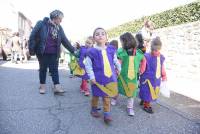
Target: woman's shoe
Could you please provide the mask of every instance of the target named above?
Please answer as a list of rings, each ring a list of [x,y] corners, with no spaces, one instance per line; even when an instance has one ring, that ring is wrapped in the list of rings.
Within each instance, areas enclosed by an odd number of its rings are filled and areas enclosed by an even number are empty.
[[[58,84],[54,85],[54,89],[53,87],[54,93],[62,93],[66,92],[62,89],[60,84]]]
[[[40,84],[39,91],[40,94],[45,94],[46,89],[45,88],[45,84]]]

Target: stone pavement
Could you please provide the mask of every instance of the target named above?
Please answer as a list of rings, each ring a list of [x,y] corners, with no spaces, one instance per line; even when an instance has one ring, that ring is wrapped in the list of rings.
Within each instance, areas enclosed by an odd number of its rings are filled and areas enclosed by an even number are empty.
[[[199,102],[194,103],[190,98],[191,102],[183,103],[186,99],[180,100],[180,96],[176,101],[176,95],[174,95],[169,99],[161,97],[158,102],[153,104],[153,106],[155,113],[151,114],[145,113],[139,105],[139,99],[136,99],[135,104],[135,117],[128,117],[126,111],[126,98],[120,95],[118,105],[112,107],[112,112],[113,122],[109,125],[104,124],[103,119],[95,119],[89,114],[90,110],[90,97],[86,97],[79,92],[80,78],[70,78],[65,66],[60,67],[60,81],[66,92],[62,95],[54,95],[51,89],[52,87],[52,82],[49,76],[47,78],[47,93],[44,95],[40,95],[38,91],[38,72],[37,70],[38,66],[36,61],[32,60],[24,64],[12,64],[9,62],[4,62],[0,61],[0,134],[134,134],[200,134]],[[184,104],[187,104],[187,110],[184,110]],[[190,107],[192,110],[195,106],[194,112],[191,112]],[[198,115],[194,117],[192,114]],[[100,107],[103,105],[100,102]]]

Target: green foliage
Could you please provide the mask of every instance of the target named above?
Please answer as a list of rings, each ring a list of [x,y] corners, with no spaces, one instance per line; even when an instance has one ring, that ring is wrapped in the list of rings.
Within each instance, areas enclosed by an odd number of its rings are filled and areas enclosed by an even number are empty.
[[[172,26],[189,22],[192,22],[200,20],[200,1],[198,0],[198,1],[182,6],[172,9],[150,16],[145,16],[139,19],[132,21],[126,23],[113,28],[108,30],[108,34],[109,38],[117,37],[118,36],[125,32],[136,32],[140,29],[141,29],[143,25],[144,19],[148,19],[152,21],[154,23],[155,27],[155,29],[160,28],[171,26]]]

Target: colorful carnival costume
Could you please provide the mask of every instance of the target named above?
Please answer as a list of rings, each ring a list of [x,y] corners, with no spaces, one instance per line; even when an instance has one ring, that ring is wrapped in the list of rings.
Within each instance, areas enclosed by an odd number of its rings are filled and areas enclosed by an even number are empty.
[[[129,115],[134,115],[133,106],[134,100],[133,98],[137,96],[138,85],[137,80],[138,82],[138,77],[137,75],[139,71],[140,63],[143,58],[144,57],[142,52],[139,50],[137,50],[135,49],[130,52],[122,48],[118,50],[118,55],[117,53],[118,58],[122,61],[122,69],[120,74],[118,78],[118,87],[119,93],[128,97],[128,101],[127,108]]]
[[[144,102],[144,110],[149,113],[153,113],[153,111],[149,103],[157,99],[159,94],[160,89],[161,79],[162,77],[162,80],[166,80],[166,73],[163,64],[165,59],[164,56],[159,53],[156,54],[152,53],[148,53],[144,54],[145,57],[143,62],[142,63],[143,69],[142,69],[144,73],[140,76],[140,94],[139,92],[140,97]]]
[[[91,114],[96,117],[99,117],[99,114],[97,110],[99,97],[102,97],[103,99],[104,120],[105,122],[105,118],[110,118],[110,97],[113,97],[117,95],[117,76],[116,76],[114,64],[116,65],[119,70],[121,70],[120,65],[117,59],[116,53],[116,49],[113,46],[109,45],[105,48],[104,48],[97,46],[93,47],[95,48],[90,48],[87,54],[86,63],[86,70],[91,80],[95,79],[96,80],[96,84],[92,84],[91,86],[92,92],[92,99],[91,106],[92,104]]]
[[[79,59],[79,64],[80,68],[84,70],[84,74],[79,76],[82,78],[82,82],[80,87],[80,91],[85,93],[86,97],[87,96],[91,93],[89,93],[88,81],[89,77],[86,72],[85,70],[84,59],[85,61],[87,50],[90,49],[85,46],[81,46],[80,48]]]

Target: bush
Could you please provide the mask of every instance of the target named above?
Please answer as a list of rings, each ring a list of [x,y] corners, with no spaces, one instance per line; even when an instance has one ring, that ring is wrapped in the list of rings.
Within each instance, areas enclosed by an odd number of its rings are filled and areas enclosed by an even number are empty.
[[[138,31],[143,27],[143,23],[145,19],[150,19],[153,23],[154,21],[155,29],[160,28],[171,26],[172,26],[189,22],[192,22],[200,20],[200,1],[198,1],[182,6],[172,9],[159,13],[149,16],[145,16],[139,19],[134,20],[118,26],[108,30],[108,34],[109,38],[113,38],[118,36],[125,32],[131,32],[133,33]]]

